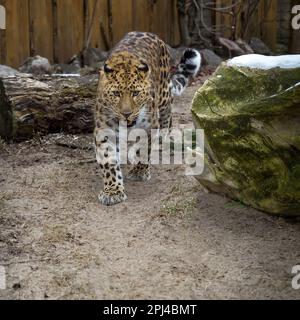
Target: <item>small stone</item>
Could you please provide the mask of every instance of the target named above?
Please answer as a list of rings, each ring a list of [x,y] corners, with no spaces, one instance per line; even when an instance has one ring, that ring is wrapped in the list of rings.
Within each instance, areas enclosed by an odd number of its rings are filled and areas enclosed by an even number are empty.
[[[223,61],[214,51],[208,49],[207,49],[200,50],[200,52],[202,57],[203,65],[206,66],[214,68],[218,67]]]
[[[261,39],[253,37],[251,39],[249,44],[253,51],[257,54],[268,55],[268,56],[272,55],[272,52],[268,47]]]
[[[51,74],[52,70],[51,64],[50,63],[48,59],[38,55],[33,57],[29,57],[19,69],[19,71],[23,72],[24,73],[28,73],[32,74],[37,75]]]
[[[104,61],[106,60],[108,56],[108,52],[103,51],[97,48],[86,48],[82,54],[83,61],[85,66],[92,67],[99,64],[99,63]]]

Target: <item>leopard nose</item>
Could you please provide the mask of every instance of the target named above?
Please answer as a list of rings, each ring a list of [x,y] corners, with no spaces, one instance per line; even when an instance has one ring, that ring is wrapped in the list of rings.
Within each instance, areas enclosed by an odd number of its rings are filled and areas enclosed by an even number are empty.
[[[127,119],[132,115],[132,112],[123,112],[122,114],[126,120]]]

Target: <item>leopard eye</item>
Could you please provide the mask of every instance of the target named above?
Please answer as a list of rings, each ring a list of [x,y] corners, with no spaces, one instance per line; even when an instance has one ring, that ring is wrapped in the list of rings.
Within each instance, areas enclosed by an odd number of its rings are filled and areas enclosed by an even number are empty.
[[[113,95],[116,97],[120,97],[120,92],[118,91],[113,91]]]
[[[132,93],[133,97],[135,97],[139,95],[141,93],[138,91],[133,91]]]
[[[143,62],[144,63],[140,63],[142,64],[138,66],[138,70],[146,73],[147,72],[149,71],[149,68],[147,64]]]
[[[104,72],[107,73],[112,73],[113,71],[113,69],[106,64],[104,66]]]

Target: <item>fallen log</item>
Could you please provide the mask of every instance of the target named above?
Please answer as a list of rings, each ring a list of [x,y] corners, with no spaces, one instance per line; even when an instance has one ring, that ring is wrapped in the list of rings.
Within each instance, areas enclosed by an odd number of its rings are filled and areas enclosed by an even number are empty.
[[[73,133],[92,132],[94,123],[93,116],[93,109],[95,105],[95,98],[98,79],[97,75],[80,76],[44,76],[39,78],[23,74],[12,77],[0,78],[0,137],[7,139],[13,138],[18,140],[27,139],[37,134],[43,134],[61,132]]]

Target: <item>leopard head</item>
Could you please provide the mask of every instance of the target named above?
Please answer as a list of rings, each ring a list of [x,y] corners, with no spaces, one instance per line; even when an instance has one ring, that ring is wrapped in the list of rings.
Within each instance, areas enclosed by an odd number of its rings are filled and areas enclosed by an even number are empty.
[[[129,125],[135,122],[143,108],[148,105],[153,101],[152,88],[150,76],[151,71],[146,61],[142,61],[133,55],[127,52],[118,52],[111,55],[107,60],[100,72],[99,86],[98,91],[102,99],[118,121],[126,121]]]

